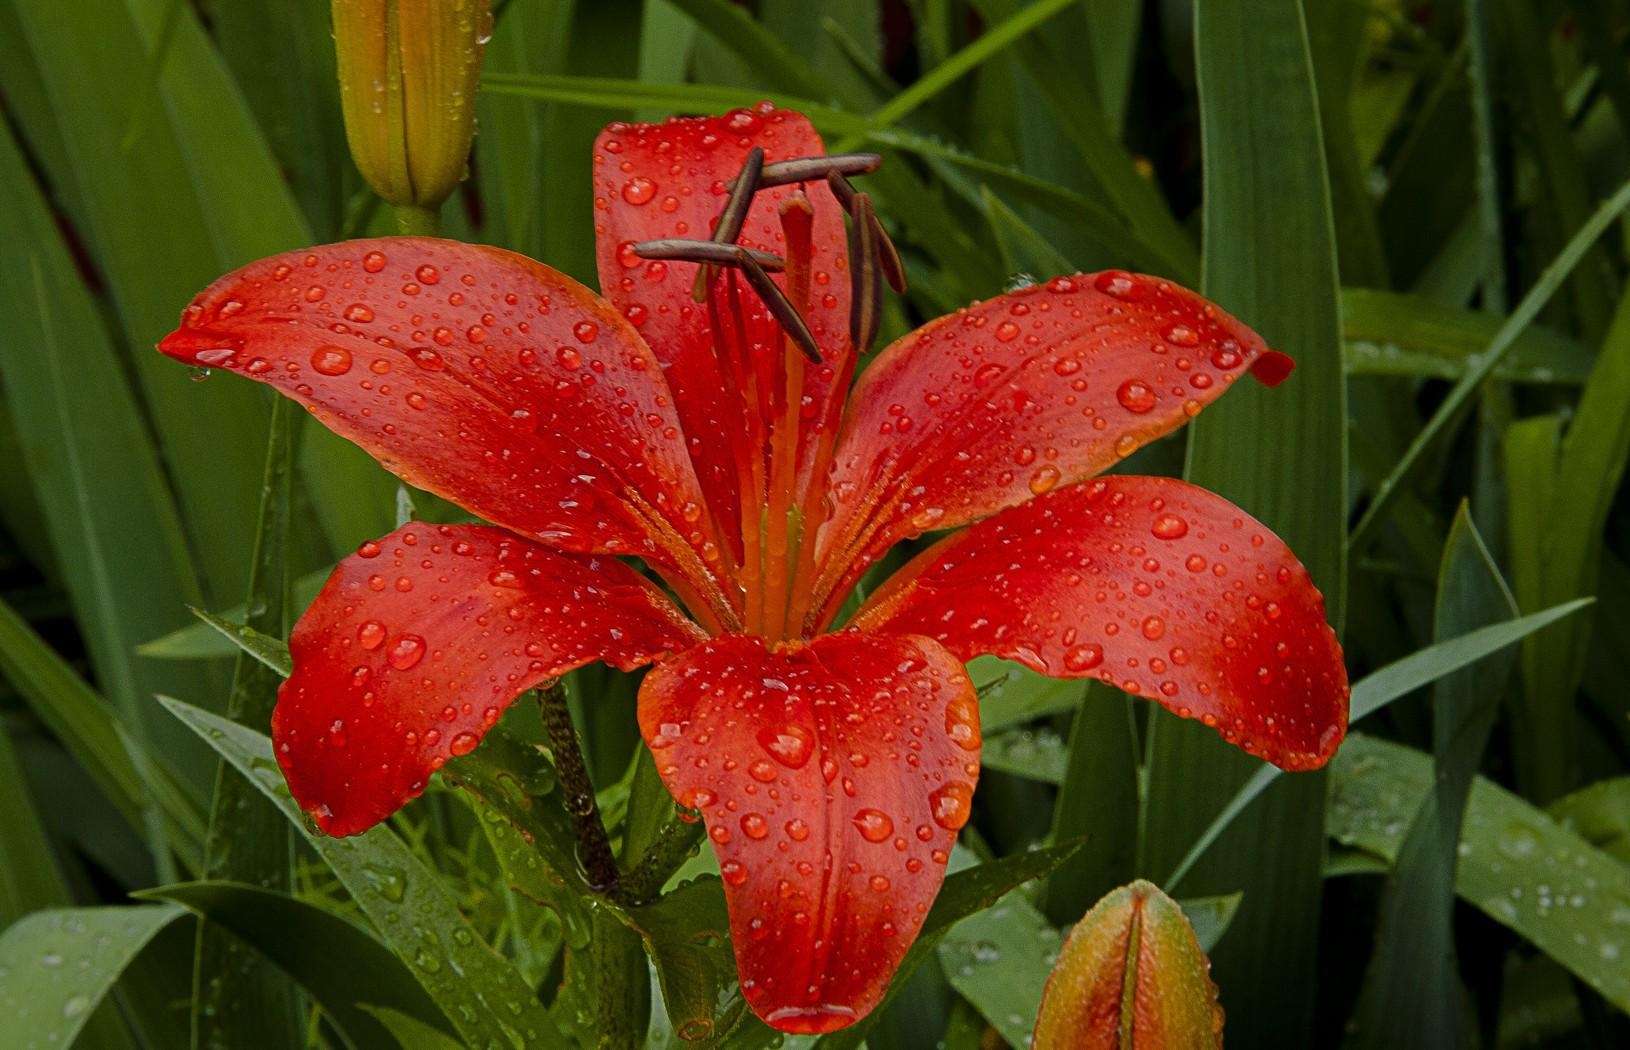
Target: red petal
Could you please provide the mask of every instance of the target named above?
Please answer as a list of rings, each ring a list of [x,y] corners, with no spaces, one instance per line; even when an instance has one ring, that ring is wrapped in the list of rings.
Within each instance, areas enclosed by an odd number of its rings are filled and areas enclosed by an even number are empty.
[[[636,553],[685,567],[709,541],[685,515],[697,516],[702,496],[690,465],[670,393],[648,348],[612,307],[569,278],[522,256],[491,248],[419,237],[343,242],[260,261],[224,277],[200,294],[160,349],[183,362],[241,372],[300,400],[327,426],[354,441],[409,483],[444,496],[484,518],[564,549]]]
[[[1288,770],[1314,768],[1327,761],[1346,732],[1348,687],[1340,647],[1325,620],[1324,601],[1291,551],[1271,532],[1218,495],[1170,478],[1117,476],[1095,480],[1016,507],[941,542],[891,579],[855,617],[861,628],[931,636],[965,659],[985,652],[1008,657],[1054,677],[1097,677],[1128,692],[1152,698],[1183,717],[1199,717],[1227,740]]]
[[[413,523],[343,560],[290,636],[294,673],[283,686],[272,724],[274,744],[294,797],[329,834],[347,835],[368,829],[421,792],[431,773],[453,756],[470,751],[516,695],[540,682],[597,659],[626,670],[690,645],[702,636],[651,584],[614,559],[558,554],[499,529]]]
[[[843,427],[833,480],[834,518],[823,529],[821,555],[830,579],[821,593],[830,611],[869,564],[896,542],[931,529],[951,528],[1099,473],[1142,445],[1179,427],[1221,393],[1265,352],[1260,336],[1200,296],[1162,280],[1113,271],[1030,286],[933,321],[887,348],[857,382]]]
[[[725,199],[727,182],[737,176],[751,147],[763,147],[768,162],[825,154],[823,143],[805,116],[764,105],[719,116],[649,125],[613,124],[597,141],[594,163],[599,269],[602,292],[635,324],[657,355],[673,387],[698,473],[721,523],[737,522],[737,476],[729,442],[718,437],[740,431],[738,395],[724,380],[714,356],[714,343],[707,308],[691,299],[697,264],[642,260],[630,251],[634,242],[662,238],[709,239]],[[846,245],[843,211],[824,182],[802,187],[814,207],[812,293],[805,315],[829,366],[806,370],[805,394],[812,408],[806,418],[819,421],[836,372],[832,366],[848,351],[849,277],[843,268]],[[783,255],[787,249],[778,209],[799,187],[786,185],[758,192],[737,243]],[[742,296],[749,309],[750,340],[782,346],[770,319],[753,295]]]
[[[931,640],[846,632],[768,649],[761,638],[738,635],[718,637],[651,671],[640,690],[640,724],[665,783],[682,804],[702,810],[726,885],[733,941],[745,996],[758,1015],[785,1032],[822,1032],[847,1025],[876,1006],[922,923],[943,879],[949,850],[968,815],[981,746],[975,693],[961,664]]]

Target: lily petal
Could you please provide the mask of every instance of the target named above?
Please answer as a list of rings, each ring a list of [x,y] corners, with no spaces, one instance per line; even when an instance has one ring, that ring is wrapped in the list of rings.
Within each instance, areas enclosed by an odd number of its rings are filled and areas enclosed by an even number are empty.
[[[1284,377],[1290,359],[1267,349],[1257,334],[1200,296],[1160,279],[1111,271],[1056,279],[1000,296],[931,322],[888,347],[860,378],[849,401],[832,480],[833,514],[820,533],[823,586],[817,590],[820,627],[867,567],[894,543],[931,530],[952,528],[1101,472],[1141,446],[1183,425],[1248,369],[1262,366],[1261,377],[1273,383]]]
[[[847,1025],[876,1007],[941,885],[956,832],[968,818],[980,747],[976,695],[961,663],[929,639],[844,632],[769,649],[761,638],[739,635],[718,637],[653,669],[640,688],[640,724],[667,787],[682,804],[702,811],[726,886],[732,936],[745,997],[758,1015],[784,1032],[823,1032]]]
[[[698,267],[696,263],[642,259],[632,251],[634,243],[662,238],[709,239],[725,201],[728,182],[738,175],[751,148],[762,147],[769,162],[824,155],[822,140],[804,115],[764,105],[717,116],[646,125],[612,124],[596,142],[594,170],[599,272],[602,291],[630,320],[653,348],[672,386],[699,476],[721,523],[738,521],[738,477],[731,444],[718,436],[741,431],[739,400],[715,358],[715,335],[707,308],[691,298]],[[827,364],[804,372],[806,417],[812,428],[827,417],[821,409],[834,394],[839,363],[848,352],[849,277],[844,269],[846,245],[844,212],[823,179],[801,186],[813,206],[811,294],[801,308]],[[783,256],[789,251],[778,211],[801,187],[791,184],[759,190],[748,213],[737,243]],[[743,295],[748,344],[782,349],[772,318],[754,296]]]
[[[1349,689],[1340,648],[1325,618],[1324,600],[1291,550],[1269,530],[1221,497],[1173,478],[1112,476],[1077,485],[1004,512],[939,543],[897,574],[854,617],[860,629],[934,637],[964,660],[985,653],[1011,658],[1053,677],[1095,677],[1131,693],[1151,698],[1184,718],[1198,718],[1240,748],[1291,771],[1318,767],[1330,758],[1346,731]]]
[[[655,587],[615,559],[559,554],[497,528],[411,523],[343,560],[290,637],[294,674],[283,684],[272,724],[276,753],[296,801],[331,835],[363,832],[421,793],[431,773],[452,757],[470,751],[519,692],[596,659],[627,670],[691,645],[703,636]]]
[[[198,296],[159,349],[188,364],[227,369],[271,385],[305,404],[322,423],[361,446],[402,479],[452,500],[481,517],[566,550],[637,554],[705,580],[712,539],[695,523],[703,496],[690,465],[672,398],[651,351],[615,309],[566,275],[510,252],[426,237],[351,241],[265,259],[221,278]]]

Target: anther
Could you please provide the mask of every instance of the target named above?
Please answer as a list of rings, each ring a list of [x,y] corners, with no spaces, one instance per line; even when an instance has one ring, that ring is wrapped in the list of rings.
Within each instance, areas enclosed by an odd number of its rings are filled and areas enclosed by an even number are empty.
[[[884,281],[898,294],[905,294],[907,285],[902,262],[895,246],[877,215],[868,208],[870,220],[877,249],[877,262],[880,267]],[[853,216],[858,192],[842,173],[832,172],[827,175],[828,184],[841,205]]]
[[[684,261],[733,267],[738,265],[738,252],[745,250],[762,269],[772,272],[782,272],[786,264],[784,259],[772,253],[730,244],[689,239],[665,238],[634,243],[631,250],[639,258]]]
[[[882,290],[882,268],[880,264],[879,231],[868,194],[855,192],[850,199],[849,254],[851,281],[850,335],[852,343],[861,354],[869,351],[876,338],[881,322]]]
[[[758,179],[758,189],[827,179],[832,175],[860,175],[875,172],[881,164],[881,155],[874,153],[847,153],[779,161],[763,167]]]
[[[733,245],[739,236],[752,200],[759,187],[760,176],[764,167],[764,150],[755,146],[747,154],[741,172],[731,181],[729,195],[711,237],[714,244]],[[704,264],[698,271],[693,289],[693,299],[699,303],[705,299],[707,286],[711,282],[714,272],[711,266]]]
[[[764,170],[764,150],[760,147],[753,147],[748,153],[741,172],[732,182],[728,199],[721,213],[712,237],[716,243],[733,244],[739,235],[753,197],[761,185],[761,175]]]
[[[815,339],[806,322],[781,289],[745,248],[737,247],[737,264],[761,300],[781,327],[812,363],[821,364],[822,357]]]

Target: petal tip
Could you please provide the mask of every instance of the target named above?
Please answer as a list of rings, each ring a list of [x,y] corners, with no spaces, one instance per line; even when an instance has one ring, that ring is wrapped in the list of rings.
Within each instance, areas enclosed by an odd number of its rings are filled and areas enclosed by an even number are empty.
[[[1265,348],[1250,366],[1249,371],[1257,381],[1270,388],[1276,387],[1285,381],[1295,368],[1295,362],[1288,354]]]

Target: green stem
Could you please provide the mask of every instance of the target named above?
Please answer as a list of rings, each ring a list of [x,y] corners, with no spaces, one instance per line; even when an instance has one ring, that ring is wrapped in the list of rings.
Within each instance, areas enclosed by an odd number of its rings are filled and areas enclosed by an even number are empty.
[[[565,807],[574,825],[577,857],[588,883],[597,892],[611,897],[617,894],[621,879],[598,808],[593,785],[589,777],[562,686],[557,682],[539,691],[539,705],[543,726],[548,737],[564,798]]]
[[[441,235],[441,223],[440,208],[415,205],[395,205],[393,211],[398,233],[405,236],[423,236],[434,237]]]
[[[643,904],[655,899],[668,879],[694,852],[703,832],[700,821],[691,822],[675,819],[663,826],[636,866],[622,880],[619,902],[628,905]]]

